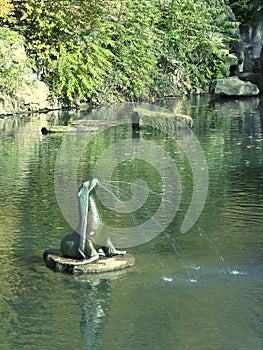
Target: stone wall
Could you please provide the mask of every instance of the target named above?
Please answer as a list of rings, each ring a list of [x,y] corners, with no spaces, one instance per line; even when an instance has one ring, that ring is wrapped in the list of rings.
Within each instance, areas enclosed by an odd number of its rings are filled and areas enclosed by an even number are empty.
[[[259,60],[263,43],[263,10],[261,10],[262,14],[258,22],[254,27],[241,27],[241,35],[243,43],[243,55],[244,59],[243,66],[243,72],[258,72],[259,68]]]
[[[263,92],[263,45],[261,49],[260,61],[260,65],[259,80],[258,85],[261,92]]]
[[[253,26],[241,26],[240,30],[242,42],[242,50],[243,62],[239,70],[239,77],[244,80],[249,80],[254,83],[257,83],[261,91],[263,91],[263,85],[262,81],[263,71],[263,52],[262,54],[263,46],[263,7],[259,10],[260,14],[258,21]]]
[[[259,9],[253,25],[249,25],[244,23],[238,27],[235,36],[237,40],[231,42],[226,45],[229,53],[229,57],[236,57],[236,60],[232,60],[229,65],[230,77],[226,79],[217,79],[213,81],[210,87],[210,93],[215,94],[233,96],[246,96],[255,95],[263,91],[263,6]],[[234,22],[237,22],[235,15],[229,6],[224,6],[229,19]],[[237,79],[230,79],[234,77]],[[260,91],[256,88],[259,87]]]
[[[5,92],[5,89],[1,90],[0,86],[0,115],[10,115],[38,111],[59,109],[60,107],[58,103],[52,99],[48,85],[38,79],[36,75],[31,68],[26,68],[27,55],[24,46],[19,42],[15,44],[10,43],[8,48],[10,52],[9,60],[6,64],[10,66],[16,64],[23,68],[21,71],[17,80],[15,89],[10,93]]]

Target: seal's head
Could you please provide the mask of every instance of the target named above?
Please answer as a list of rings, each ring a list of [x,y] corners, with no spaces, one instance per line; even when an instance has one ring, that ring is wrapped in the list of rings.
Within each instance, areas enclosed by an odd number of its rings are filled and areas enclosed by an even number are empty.
[[[91,191],[98,186],[99,182],[97,178],[95,178],[89,181],[84,182],[81,186],[78,191],[78,197],[83,200],[85,200],[85,198],[88,202],[88,197]]]
[[[98,186],[99,182],[97,178],[95,178],[89,181],[84,182],[82,186],[83,187],[85,187],[88,192],[90,192],[95,188]]]

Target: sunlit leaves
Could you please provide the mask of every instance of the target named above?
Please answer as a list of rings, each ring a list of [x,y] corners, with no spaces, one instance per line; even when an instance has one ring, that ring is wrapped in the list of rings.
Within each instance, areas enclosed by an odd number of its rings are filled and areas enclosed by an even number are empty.
[[[14,7],[10,0],[0,0],[0,21],[4,21],[7,20],[10,15],[12,15],[14,8]]]
[[[2,91],[9,93],[13,93],[24,78],[28,65],[28,61],[24,50],[23,43],[24,45],[23,38],[18,33],[9,29],[5,27],[0,27],[0,86]]]
[[[253,26],[256,22],[256,19],[262,16],[262,0],[229,0],[229,3],[235,14],[238,20],[241,21],[244,26],[251,25]],[[261,12],[259,11],[261,8]]]
[[[222,32],[218,23],[220,17],[225,26],[223,0],[158,0],[45,0],[21,0],[15,3],[15,15],[17,19],[17,28],[27,39],[27,53],[36,61],[39,76],[47,82],[59,98],[66,98],[71,101],[77,98],[85,99],[94,98],[99,102],[122,100],[136,100],[152,96],[201,91],[209,79],[224,74],[224,58],[219,46]]]
[[[97,92],[95,86],[100,84],[103,80],[111,64],[111,60],[114,55],[101,43],[95,40],[93,42],[92,30],[100,26],[103,16],[104,10],[94,1],[74,1],[70,0],[54,1],[48,1],[42,0],[36,3],[32,0],[21,1],[16,12],[21,24],[25,27],[24,33],[28,40],[27,50],[31,56],[35,58],[39,65],[45,67],[45,72],[43,77],[50,85],[53,91],[61,98],[65,97],[72,101],[75,97],[86,98]]]
[[[170,72],[176,80],[174,83],[187,92],[199,91],[203,89],[211,78],[222,77],[223,73],[221,66],[225,60],[224,54],[220,48],[222,48],[223,33],[224,29],[218,25],[217,21],[220,16],[224,16],[225,24],[228,21],[221,1],[208,2],[201,0],[174,0],[168,1],[164,0],[160,1],[163,14],[160,24],[164,34],[164,49],[163,66],[166,72]],[[179,68],[180,74],[177,73]]]

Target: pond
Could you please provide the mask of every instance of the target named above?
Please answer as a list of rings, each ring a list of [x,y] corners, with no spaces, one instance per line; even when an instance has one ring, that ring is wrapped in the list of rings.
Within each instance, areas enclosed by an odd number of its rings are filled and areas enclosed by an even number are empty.
[[[0,277],[1,299],[1,350],[18,349],[64,350],[77,349],[147,349],[210,350],[263,349],[263,231],[262,227],[263,217],[263,98],[215,100],[208,95],[164,101],[151,105],[143,104],[136,107],[151,110],[155,113],[180,113],[191,116],[194,121],[193,128],[177,128],[169,118],[160,118],[154,127],[150,117],[139,131],[133,132],[129,120],[132,104],[111,107],[96,111],[56,112],[26,116],[0,118],[0,227],[1,273]],[[42,256],[45,249],[57,249],[63,236],[71,231],[78,222],[76,202],[77,185],[95,176],[102,182],[101,198],[106,228],[111,232],[114,243],[135,256],[136,265],[128,269],[104,275],[73,276],[54,272],[45,266]],[[88,132],[58,133],[42,135],[40,129],[45,126],[70,123],[74,120],[94,120],[93,129]]]

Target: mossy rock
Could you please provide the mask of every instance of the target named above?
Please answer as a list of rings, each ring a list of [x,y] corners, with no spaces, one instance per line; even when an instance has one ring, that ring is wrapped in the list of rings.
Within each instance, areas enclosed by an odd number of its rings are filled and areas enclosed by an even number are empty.
[[[188,115],[186,115],[179,113],[170,113],[157,110],[151,110],[146,108],[138,107],[134,107],[134,111],[138,113],[140,117],[140,123],[143,127],[144,124],[154,127],[167,130],[167,129],[173,130],[179,127],[193,127],[194,120]]]
[[[89,263],[85,263],[85,260],[80,260],[68,258],[62,256],[60,250],[50,252],[45,250],[43,257],[47,267],[51,268],[53,271],[58,272],[67,273],[76,275],[85,274],[95,274],[115,271],[130,267],[135,264],[135,257],[129,254],[121,255],[117,255],[110,258],[106,258],[105,256],[100,256],[99,260]]]

